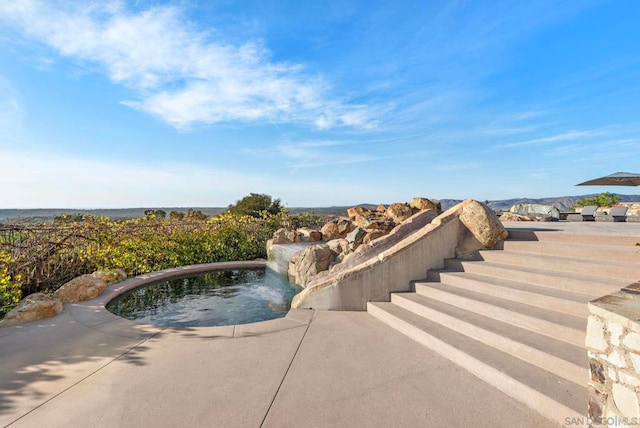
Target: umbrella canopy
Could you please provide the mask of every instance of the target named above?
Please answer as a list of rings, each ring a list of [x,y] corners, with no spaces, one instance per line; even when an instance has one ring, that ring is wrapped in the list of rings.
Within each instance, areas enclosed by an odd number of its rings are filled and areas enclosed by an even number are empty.
[[[577,186],[590,185],[598,185],[631,186],[640,186],[640,173],[618,172],[613,174],[598,178],[590,180],[577,184]]]

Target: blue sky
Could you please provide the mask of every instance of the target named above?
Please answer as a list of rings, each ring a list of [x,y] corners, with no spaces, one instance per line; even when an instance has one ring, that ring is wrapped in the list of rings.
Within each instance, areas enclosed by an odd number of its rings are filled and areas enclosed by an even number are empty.
[[[73,208],[180,206],[227,206],[250,192],[270,194],[289,206],[321,206],[404,201],[412,197],[494,199],[575,195],[605,191],[633,193],[634,188],[575,187],[576,183],[618,171],[640,172],[640,2],[633,0],[603,1],[312,1],[274,0],[150,1],[0,0],[0,208],[66,207]]]

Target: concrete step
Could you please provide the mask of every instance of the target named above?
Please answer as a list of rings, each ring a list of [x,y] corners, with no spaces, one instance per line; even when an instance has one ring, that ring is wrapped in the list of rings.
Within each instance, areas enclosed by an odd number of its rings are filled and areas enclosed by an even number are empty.
[[[509,235],[508,240],[515,239],[521,240],[538,241],[565,242],[601,245],[610,245],[632,247],[639,241],[638,236],[628,235],[598,234],[575,234],[562,232],[562,233],[552,230],[519,229],[511,228],[507,228]]]
[[[588,296],[554,290],[550,288],[539,287],[513,281],[468,273],[449,273],[443,272],[438,275],[428,273],[427,279],[437,277],[437,281],[445,285],[473,291],[504,299],[558,312],[586,318],[590,314],[586,303],[593,298]],[[415,283],[423,283],[419,281]],[[595,298],[600,296],[592,296]]]
[[[391,302],[403,308],[499,350],[573,382],[583,387],[588,379],[587,360],[585,352],[580,348],[525,330],[517,328],[505,323],[480,315],[413,293],[393,293]]]
[[[557,271],[585,274],[590,274],[625,280],[633,282],[640,278],[640,263],[624,262],[605,260],[585,260],[580,258],[538,254],[534,253],[515,252],[496,250],[481,251],[481,256],[484,261],[506,264],[512,264],[521,267],[540,268]]]
[[[500,243],[498,249],[511,252],[521,252],[580,258],[588,260],[605,260],[631,262],[640,263],[640,247],[636,246],[608,245],[602,245],[581,243],[554,241],[537,241],[515,240],[509,239]]]
[[[428,270],[427,282],[441,282],[453,285],[465,286],[471,283],[479,282],[482,283],[490,283],[518,290],[522,290],[555,297],[580,303],[586,303],[602,295],[597,293],[589,294],[561,289],[554,287],[545,286],[496,277],[483,275],[469,272],[441,270]]]
[[[508,354],[398,306],[390,302],[375,303],[371,302],[367,304],[369,313],[449,360],[457,364],[509,396],[527,405],[541,414],[561,425],[569,418],[583,418],[588,400],[587,389],[552,373],[513,357]]]
[[[484,261],[466,261],[455,259],[447,259],[445,263],[445,268],[450,271],[461,271],[499,278],[528,283],[533,285],[589,295],[601,296],[615,291],[629,284],[628,280],[576,273],[557,271],[547,269]]]
[[[496,320],[574,345],[583,348],[584,344],[586,327],[586,319],[535,307],[468,290],[449,286],[439,283],[415,283],[416,293],[484,316],[490,317]]]

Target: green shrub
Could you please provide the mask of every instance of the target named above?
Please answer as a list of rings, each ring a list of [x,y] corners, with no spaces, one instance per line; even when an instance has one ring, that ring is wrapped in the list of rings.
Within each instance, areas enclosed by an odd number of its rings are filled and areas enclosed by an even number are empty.
[[[20,302],[21,292],[20,276],[16,275],[14,278],[9,272],[8,264],[11,260],[10,255],[0,251],[0,318],[8,312]]]
[[[271,214],[279,214],[282,210],[280,199],[272,200],[271,196],[264,194],[249,193],[251,194],[244,197],[235,204],[228,206],[228,213],[239,215],[249,215],[255,217],[262,217],[264,212]]]
[[[115,221],[106,217],[88,216],[60,216],[60,221],[47,225],[30,226],[26,228],[17,226],[8,232],[10,237],[4,244],[8,248],[19,249],[17,259],[9,261],[5,255],[0,264],[0,289],[3,307],[15,304],[21,296],[40,291],[48,292],[53,291],[74,277],[97,270],[123,269],[129,276],[180,266],[213,262],[266,258],[266,242],[273,236],[273,232],[282,227],[295,228],[305,226],[318,227],[322,220],[314,214],[292,215],[282,210],[275,214],[263,211],[255,215],[242,215],[229,212],[209,218],[198,211],[187,213],[184,217],[170,214],[166,216],[156,212],[149,212],[143,218]]]
[[[601,207],[608,207],[612,206],[616,204],[620,201],[620,196],[609,192],[599,193],[595,195],[591,198],[584,198],[576,202],[576,207],[582,207],[591,205],[595,205]]]

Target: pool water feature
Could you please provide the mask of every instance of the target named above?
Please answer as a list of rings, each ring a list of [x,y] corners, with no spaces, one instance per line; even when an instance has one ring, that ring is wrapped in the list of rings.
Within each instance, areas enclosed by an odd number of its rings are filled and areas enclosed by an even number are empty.
[[[294,254],[310,246],[319,244],[319,242],[307,242],[303,243],[281,244],[273,244],[268,249],[268,267],[281,275],[287,275],[289,263]]]
[[[236,325],[284,317],[289,310],[292,297],[300,291],[284,277],[269,269],[245,270],[214,271],[184,278],[167,280],[135,289],[117,297],[106,305],[107,310],[119,316],[139,323],[179,327]]]

